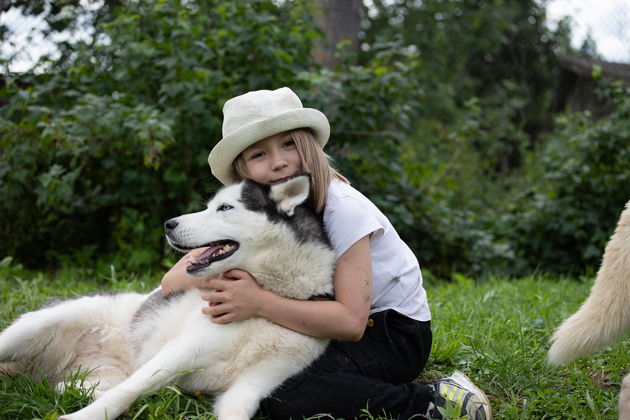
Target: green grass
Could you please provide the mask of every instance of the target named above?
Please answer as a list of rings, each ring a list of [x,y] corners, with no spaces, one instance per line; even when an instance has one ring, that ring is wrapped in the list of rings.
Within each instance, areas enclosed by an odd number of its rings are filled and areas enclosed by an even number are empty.
[[[418,381],[430,383],[456,369],[464,371],[483,389],[488,393],[496,419],[617,419],[617,400],[621,381],[630,366],[629,341],[621,342],[590,358],[583,359],[561,368],[547,367],[545,360],[549,337],[561,321],[576,310],[589,292],[591,280],[551,279],[539,276],[517,280],[494,279],[479,283],[459,276],[456,282],[431,282],[426,285],[433,314],[434,345],[429,365]],[[4,328],[19,314],[38,307],[43,301],[52,296],[74,296],[97,290],[125,290],[148,291],[159,282],[160,274],[120,278],[112,271],[101,275],[85,270],[66,270],[53,274],[35,273],[9,267],[0,267],[0,327]],[[75,410],[89,402],[89,395],[72,388],[59,396],[46,382],[20,377],[0,381],[0,419],[55,419],[58,415]],[[202,395],[188,395],[173,387],[142,396],[125,415],[125,419],[198,419],[211,417],[210,398]],[[366,413],[362,418],[375,418]],[[80,384],[81,375],[74,378]]]

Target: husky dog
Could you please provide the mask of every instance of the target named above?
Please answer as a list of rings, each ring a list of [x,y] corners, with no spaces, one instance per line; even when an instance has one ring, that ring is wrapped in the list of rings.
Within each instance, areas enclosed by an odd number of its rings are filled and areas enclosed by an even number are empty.
[[[615,231],[605,249],[603,260],[590,294],[579,310],[561,324],[551,339],[553,343],[549,351],[548,360],[555,366],[595,352],[612,343],[623,335],[630,327],[630,200],[622,213]],[[619,405],[619,419],[630,420],[630,374],[623,379]]]
[[[60,418],[71,420],[115,419],[144,392],[158,389],[167,384],[176,384],[188,391],[215,394],[214,413],[222,420],[248,419],[254,415],[261,401],[286,379],[302,370],[326,350],[327,340],[305,336],[261,318],[254,318],[222,325],[212,323],[201,311],[206,302],[201,299],[201,291],[197,289],[175,293],[165,298],[159,289],[150,294],[125,293],[115,294],[97,294],[53,303],[38,310],[24,314],[0,334],[0,362],[13,361],[36,372],[42,372],[61,390],[70,371],[78,369],[89,372],[85,380],[95,388],[95,401],[79,411]],[[322,221],[306,205],[310,190],[310,175],[299,175],[281,183],[269,186],[246,181],[224,188],[217,193],[204,211],[175,218],[164,223],[169,244],[180,251],[208,247],[186,268],[190,275],[204,276],[237,268],[249,271],[264,288],[286,297],[304,299],[332,293],[332,279],[335,257],[324,231]],[[6,363],[4,371],[12,370]]]

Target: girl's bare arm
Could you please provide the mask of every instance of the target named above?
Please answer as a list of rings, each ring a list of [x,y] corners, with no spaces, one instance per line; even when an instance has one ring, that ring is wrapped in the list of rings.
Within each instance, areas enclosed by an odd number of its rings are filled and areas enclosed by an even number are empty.
[[[372,280],[369,236],[365,236],[348,249],[337,261],[333,280],[335,297],[335,301],[303,301],[281,297],[261,288],[248,273],[238,270],[233,270],[218,278],[209,280],[206,286],[216,290],[204,293],[203,298],[209,302],[209,306],[204,308],[203,312],[211,316],[214,323],[227,323],[255,316],[260,316],[293,330],[312,336],[348,341],[357,341],[363,336],[371,304]]]

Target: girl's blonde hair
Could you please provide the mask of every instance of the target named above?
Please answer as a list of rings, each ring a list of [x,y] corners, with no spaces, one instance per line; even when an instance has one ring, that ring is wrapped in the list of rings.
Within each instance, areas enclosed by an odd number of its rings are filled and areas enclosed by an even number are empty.
[[[326,203],[327,195],[327,189],[332,179],[336,179],[349,184],[348,180],[331,166],[331,159],[322,149],[317,142],[315,137],[310,129],[296,129],[288,132],[295,143],[301,159],[302,170],[311,175],[313,183],[310,198],[313,207],[317,213],[321,213]],[[245,161],[241,153],[233,162],[233,169],[236,176],[239,181],[249,177],[249,175]]]

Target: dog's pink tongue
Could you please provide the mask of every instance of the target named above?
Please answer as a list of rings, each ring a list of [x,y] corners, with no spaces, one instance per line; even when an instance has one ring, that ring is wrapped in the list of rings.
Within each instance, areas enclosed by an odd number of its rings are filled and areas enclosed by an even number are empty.
[[[213,246],[208,248],[195,258],[196,261],[199,262],[203,260],[207,259],[213,255],[215,253],[223,246],[220,245],[216,245],[218,246]]]

